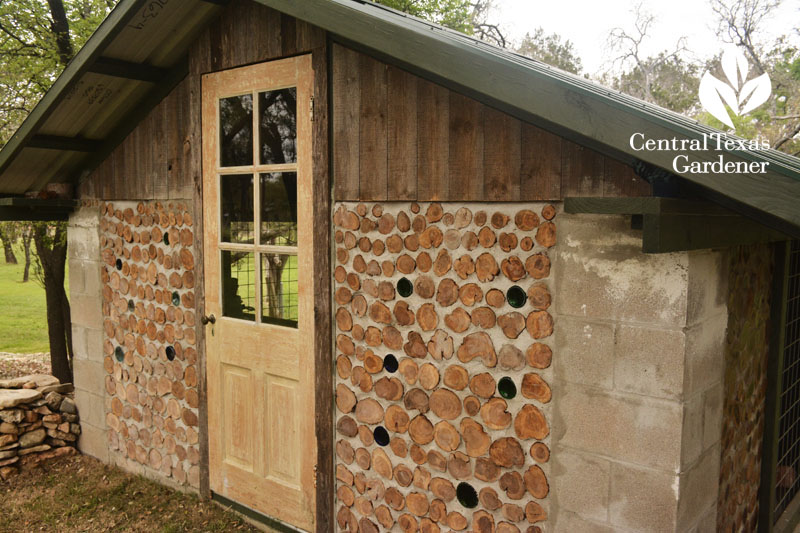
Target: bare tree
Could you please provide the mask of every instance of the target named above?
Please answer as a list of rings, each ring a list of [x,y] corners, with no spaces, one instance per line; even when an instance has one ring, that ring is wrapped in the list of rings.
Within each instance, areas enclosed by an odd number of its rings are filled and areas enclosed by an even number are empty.
[[[498,24],[489,22],[491,9],[494,7],[494,0],[477,0],[471,4],[472,10],[470,16],[474,36],[480,39],[491,43],[503,48],[507,47],[508,42],[503,32]]]
[[[671,63],[676,64],[685,63],[680,56],[688,52],[685,36],[679,37],[673,49],[661,53],[656,56],[647,56],[643,50],[644,44],[648,39],[655,17],[644,9],[641,3],[635,5],[632,11],[635,16],[634,29],[632,34],[619,26],[611,30],[607,40],[609,49],[618,54],[612,61],[614,65],[622,69],[636,72],[638,91],[636,87],[628,87],[626,91],[651,103],[659,103],[654,94],[654,90],[657,84],[659,71]]]
[[[717,17],[717,34],[723,41],[741,48],[758,74],[768,73],[772,84],[772,95],[768,103],[768,111],[758,117],[760,133],[769,140],[773,148],[795,155],[800,155],[800,85],[793,66],[800,58],[796,46],[790,45],[784,36],[771,43],[765,42],[763,35],[763,24],[769,17],[773,16],[783,0],[710,0],[711,7]]]
[[[759,75],[767,71],[761,59],[760,46],[756,39],[762,22],[781,4],[781,0],[710,0],[711,7],[718,18],[717,35],[724,41],[742,47],[750,60],[756,66]]]
[[[2,243],[6,264],[17,264],[18,262],[13,249],[13,245],[16,241],[16,229],[13,222],[0,223],[0,240]]]
[[[21,233],[21,238],[23,246],[25,261],[23,273],[23,278],[22,282],[24,283],[29,281],[31,261],[31,243],[33,235],[33,225],[26,223],[22,223],[23,225]]]

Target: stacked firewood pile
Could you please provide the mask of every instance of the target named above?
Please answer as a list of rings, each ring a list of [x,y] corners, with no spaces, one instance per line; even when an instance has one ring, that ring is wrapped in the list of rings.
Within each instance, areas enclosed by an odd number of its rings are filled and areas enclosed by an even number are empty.
[[[76,406],[71,396],[73,389],[72,384],[60,384],[57,378],[47,375],[38,374],[0,381],[0,478],[5,479],[19,472],[19,468],[36,465],[44,460],[59,456],[76,454],[75,445],[81,430]]]
[[[335,282],[337,443],[337,524],[342,531],[415,531],[538,532],[547,515],[550,388],[548,384],[552,351],[548,343],[555,324],[547,309],[551,306],[549,248],[555,244],[555,207],[548,205],[341,204],[334,211],[336,253]]]

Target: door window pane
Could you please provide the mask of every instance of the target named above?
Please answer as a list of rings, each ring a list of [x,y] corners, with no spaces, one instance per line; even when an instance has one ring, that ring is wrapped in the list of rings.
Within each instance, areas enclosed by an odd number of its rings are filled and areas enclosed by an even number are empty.
[[[262,254],[262,322],[279,324],[293,327],[297,327],[298,313],[298,299],[297,256],[293,254],[273,254]]]
[[[254,201],[253,174],[238,174],[236,175],[220,175],[221,241],[235,243],[254,243],[254,220],[253,207]]]
[[[296,162],[296,87],[259,93],[259,114],[260,164],[279,164]]]
[[[297,176],[295,172],[284,172],[282,173],[264,173],[260,174],[261,200],[261,244],[295,246],[297,245]]]
[[[255,321],[256,288],[255,283],[255,261],[253,253],[237,252],[222,250],[221,256],[222,306],[223,316]]]
[[[220,99],[219,103],[220,143],[220,165],[224,167],[229,166],[253,165],[253,118],[252,95],[244,95]]]

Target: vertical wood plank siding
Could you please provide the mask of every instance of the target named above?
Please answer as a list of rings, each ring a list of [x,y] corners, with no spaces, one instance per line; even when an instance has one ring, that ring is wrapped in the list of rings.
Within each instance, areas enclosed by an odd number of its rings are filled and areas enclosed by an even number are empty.
[[[334,199],[338,201],[372,200],[509,201],[559,200],[566,196],[645,196],[652,193],[649,184],[636,176],[630,167],[469,98],[340,45],[333,45],[332,81],[334,121],[332,138]],[[388,86],[384,90],[374,84],[381,81]]]
[[[388,72],[388,125],[388,178],[387,197],[399,200],[408,200],[415,199],[417,194],[417,129],[416,108],[417,78],[398,68],[390,66]]]

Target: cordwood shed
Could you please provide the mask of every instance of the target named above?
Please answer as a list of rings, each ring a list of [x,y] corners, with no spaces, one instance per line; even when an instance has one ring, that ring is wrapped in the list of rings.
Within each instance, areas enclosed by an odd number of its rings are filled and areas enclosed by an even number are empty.
[[[785,424],[800,417],[791,401],[800,383],[788,370],[800,357],[800,245],[800,161],[786,154],[729,143],[707,150],[644,150],[631,139],[734,139],[697,122],[529,59],[372,3],[353,0],[121,0],[0,153],[0,219],[68,220],[76,398],[82,417],[81,451],[133,471],[213,497],[273,526],[311,531],[769,531],[792,527],[798,515],[800,442]],[[729,162],[736,171],[699,173],[672,164],[679,155],[701,162]]]

